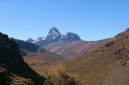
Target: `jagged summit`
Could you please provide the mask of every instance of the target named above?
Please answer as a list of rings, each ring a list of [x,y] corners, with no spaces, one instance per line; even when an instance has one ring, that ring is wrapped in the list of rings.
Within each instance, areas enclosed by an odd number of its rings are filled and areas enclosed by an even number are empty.
[[[79,36],[77,34],[69,32],[65,34],[67,35],[62,35],[56,27],[53,27],[51,28],[50,29],[47,36],[45,37],[47,38],[41,37],[37,38],[36,40],[31,43],[33,43],[37,44],[39,46],[44,46],[49,44],[50,43],[62,41],[66,42],[64,41],[76,41],[81,40]],[[31,41],[32,41],[32,40],[31,39]]]
[[[49,36],[56,36],[61,35],[59,31],[56,27],[52,27],[54,28],[50,28],[48,35]]]
[[[57,28],[55,27],[51,28],[50,28],[49,32],[46,38],[46,42],[50,43],[51,42],[55,42],[60,40],[61,39],[61,35]]]

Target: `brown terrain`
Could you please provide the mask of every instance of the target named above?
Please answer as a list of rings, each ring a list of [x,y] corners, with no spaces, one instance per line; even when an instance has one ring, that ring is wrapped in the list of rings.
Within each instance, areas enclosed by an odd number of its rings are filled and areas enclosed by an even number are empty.
[[[126,31],[119,34],[113,38],[110,39],[100,44],[100,46],[93,50],[88,53],[87,54],[87,50],[82,50],[85,51],[82,55],[76,56],[78,57],[59,63],[61,64],[50,65],[48,69],[47,67],[47,71],[39,67],[44,65],[42,62],[38,67],[39,62],[39,61],[34,62],[35,61],[31,60],[35,64],[35,66],[32,66],[32,62],[30,64],[28,57],[28,61],[26,61],[35,71],[41,75],[46,75],[43,73],[47,72],[51,74],[52,75],[57,76],[61,69],[69,75],[74,77],[75,79],[76,80],[80,82],[76,85],[128,85],[129,83],[129,60],[128,62],[129,56],[129,51],[128,53],[129,47],[129,30],[127,29]],[[79,41],[77,42],[71,42],[73,43],[80,43]],[[82,42],[80,46],[83,45]],[[59,84],[55,84],[53,85],[57,85]],[[67,47],[68,45],[64,46]],[[56,48],[58,48],[57,46]],[[72,85],[71,83],[70,85]],[[38,71],[37,69],[38,68]]]
[[[0,59],[0,71],[1,75],[0,77],[1,79],[0,84],[3,85],[20,85],[18,84],[25,85],[129,85],[129,33],[129,29],[127,29],[127,30],[121,33],[110,39],[103,40],[99,41],[83,41],[61,42],[55,42],[50,44],[46,46],[46,49],[42,49],[36,45],[31,43],[27,43],[23,41],[17,42],[19,44],[20,48],[18,48],[18,46],[15,42],[14,40],[10,40],[7,35],[5,35],[1,33],[0,36],[0,55],[2,56]],[[20,51],[21,53],[23,56],[20,55]],[[71,58],[70,60],[68,59]]]
[[[24,56],[24,61],[27,63],[29,63],[27,64],[37,72],[41,74],[40,75],[44,76],[46,71],[50,68],[53,67],[54,67],[65,61],[65,58],[61,56],[56,55],[47,51],[43,49],[41,50],[40,50],[37,52],[36,53],[32,52],[27,53],[27,54],[28,55]]]
[[[82,85],[128,85],[129,83],[129,49],[129,31],[128,29],[124,32],[119,34],[113,38],[106,44],[101,47],[95,51],[92,52],[88,54],[85,54],[67,62],[65,62],[64,66],[67,72],[68,72],[77,76],[80,80],[82,83]]]
[[[49,51],[58,55],[60,55],[66,58],[71,58],[76,57],[83,54],[84,53],[88,53],[98,48],[102,45],[104,44],[109,40],[111,39],[104,39],[106,40],[94,41],[81,41],[83,40],[78,41],[66,42],[55,42],[47,45],[45,48],[46,49]]]

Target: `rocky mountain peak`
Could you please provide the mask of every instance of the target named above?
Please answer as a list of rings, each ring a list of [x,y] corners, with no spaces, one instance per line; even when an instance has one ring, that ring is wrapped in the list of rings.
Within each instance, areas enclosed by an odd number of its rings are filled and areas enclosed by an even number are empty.
[[[35,41],[33,40],[35,39],[29,38],[25,41],[31,43]]]
[[[56,27],[52,27],[54,28],[50,28],[48,35],[49,36],[57,36],[61,35],[59,31]]]
[[[79,36],[77,34],[69,32],[65,35],[62,35],[56,27],[52,27],[52,29],[51,27],[46,38],[40,37],[36,39],[33,43],[37,44],[37,45],[42,47],[49,44],[50,43],[62,41],[76,41],[81,40]]]
[[[59,31],[56,27],[52,27],[54,28],[50,28],[49,32],[45,40],[47,43],[54,42],[61,40],[61,35]]]
[[[32,42],[36,44],[39,43],[40,41],[44,41],[45,39],[45,37],[39,37],[34,41]]]

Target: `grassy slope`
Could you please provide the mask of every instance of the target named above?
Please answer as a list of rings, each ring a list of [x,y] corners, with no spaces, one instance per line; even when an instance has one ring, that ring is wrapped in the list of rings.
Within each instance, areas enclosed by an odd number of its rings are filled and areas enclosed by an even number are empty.
[[[128,85],[129,83],[129,64],[127,60],[126,63],[128,63],[124,66],[120,65],[126,60],[122,59],[119,59],[119,56],[121,56],[115,53],[122,48],[129,50],[127,47],[129,47],[129,31],[127,30],[128,31],[124,32],[123,33],[118,35],[108,43],[113,42],[113,46],[108,46],[110,47],[103,46],[94,52],[88,53],[90,54],[85,54],[73,60],[66,62],[65,62],[64,66],[69,73],[73,74],[77,77],[79,78],[82,83],[82,85]],[[128,53],[127,52],[123,53],[128,55]]]

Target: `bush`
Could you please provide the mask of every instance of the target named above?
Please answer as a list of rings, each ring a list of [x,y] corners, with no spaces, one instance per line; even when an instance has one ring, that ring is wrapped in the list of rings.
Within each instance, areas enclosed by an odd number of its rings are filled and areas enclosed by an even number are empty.
[[[45,81],[44,85],[77,85],[77,83],[74,77],[70,76],[70,75],[63,71],[59,71],[58,74],[59,75],[54,76],[50,74],[46,73],[47,75],[46,81]]]
[[[0,85],[11,85],[9,84],[10,80],[8,72],[4,69],[0,67]]]

